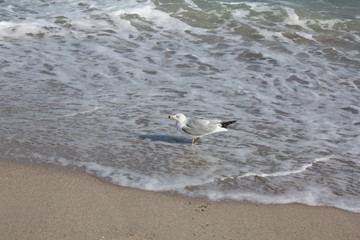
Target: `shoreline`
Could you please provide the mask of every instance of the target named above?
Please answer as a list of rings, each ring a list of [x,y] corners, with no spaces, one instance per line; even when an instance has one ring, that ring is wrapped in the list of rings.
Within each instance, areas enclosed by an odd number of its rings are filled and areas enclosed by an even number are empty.
[[[184,240],[191,239],[217,240],[222,239],[272,239],[276,240],[287,239],[347,239],[351,240],[360,239],[360,214],[331,207],[316,207],[299,204],[259,204],[236,202],[216,202],[187,198],[159,193],[122,187],[107,183],[89,175],[50,169],[43,167],[5,161],[0,160],[0,235],[5,239],[87,239],[117,239],[180,239]]]

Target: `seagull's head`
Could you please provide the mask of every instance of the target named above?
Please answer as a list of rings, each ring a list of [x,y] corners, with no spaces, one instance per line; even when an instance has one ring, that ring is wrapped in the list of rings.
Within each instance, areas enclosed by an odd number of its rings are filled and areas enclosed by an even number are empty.
[[[174,115],[170,115],[169,118],[174,119],[180,122],[184,122],[186,120],[186,116],[185,115],[181,113],[178,113]]]

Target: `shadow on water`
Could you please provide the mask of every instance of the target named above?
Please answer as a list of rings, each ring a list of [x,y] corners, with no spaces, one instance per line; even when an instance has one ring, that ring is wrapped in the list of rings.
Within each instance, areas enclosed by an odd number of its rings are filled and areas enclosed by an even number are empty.
[[[157,141],[171,143],[187,144],[191,143],[191,139],[183,137],[177,137],[166,135],[155,135],[147,134],[145,135],[139,135],[138,137],[142,139],[148,139],[152,141]]]

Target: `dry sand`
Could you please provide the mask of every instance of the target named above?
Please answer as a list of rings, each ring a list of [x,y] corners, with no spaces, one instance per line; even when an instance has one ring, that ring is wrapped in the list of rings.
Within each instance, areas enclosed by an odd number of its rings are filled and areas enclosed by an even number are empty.
[[[333,240],[360,239],[360,214],[345,211],[329,207],[313,207],[297,204],[275,205],[249,204],[237,202],[210,202],[184,198],[120,187],[103,182],[91,176],[60,171],[14,163],[0,161],[0,239],[13,240],[36,240],[53,240],[62,239],[83,240],[127,239],[138,240],[145,239],[168,240],[192,240],[249,239],[253,240],[262,239],[266,240],[299,239]]]

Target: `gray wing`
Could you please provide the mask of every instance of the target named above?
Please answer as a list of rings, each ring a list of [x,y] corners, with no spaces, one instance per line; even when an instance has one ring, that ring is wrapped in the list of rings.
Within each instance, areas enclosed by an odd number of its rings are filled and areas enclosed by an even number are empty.
[[[190,135],[197,136],[201,136],[210,133],[214,131],[220,127],[220,120],[204,119],[190,119],[185,125],[182,129],[185,132]]]

